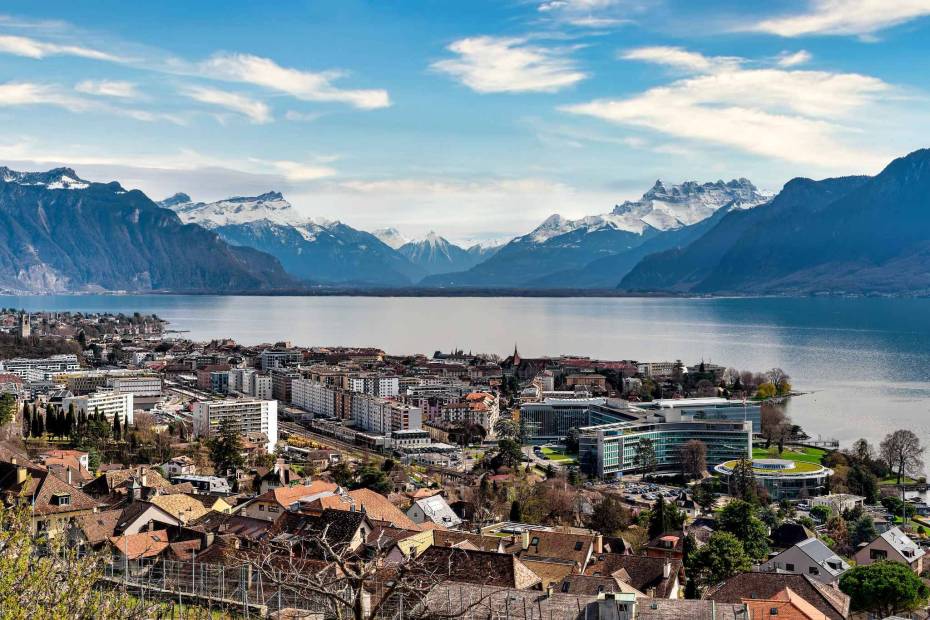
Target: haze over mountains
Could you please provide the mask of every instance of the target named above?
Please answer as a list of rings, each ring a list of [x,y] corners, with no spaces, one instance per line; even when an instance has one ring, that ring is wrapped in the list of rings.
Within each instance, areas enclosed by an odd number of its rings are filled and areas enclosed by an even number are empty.
[[[117,183],[85,182],[69,167],[34,173],[0,169],[0,288],[11,292],[126,291],[230,292],[315,290],[321,288],[419,288],[433,290],[566,290],[589,289],[692,294],[788,294],[833,293],[926,294],[930,286],[930,150],[921,150],[894,161],[876,177],[857,176],[816,181],[800,178],[791,181],[774,197],[763,196],[748,179],[674,185],[658,182],[638,200],[624,202],[606,213],[572,220],[554,214],[530,232],[501,245],[460,247],[433,231],[420,240],[409,240],[396,230],[361,231],[340,222],[304,217],[278,192],[204,203],[179,193],[157,204],[137,190],[127,191]]]

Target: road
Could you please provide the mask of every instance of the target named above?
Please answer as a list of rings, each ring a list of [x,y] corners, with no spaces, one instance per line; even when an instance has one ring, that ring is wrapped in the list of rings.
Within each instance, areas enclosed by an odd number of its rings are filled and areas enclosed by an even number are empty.
[[[544,470],[551,466],[554,471],[558,472],[562,470],[562,466],[557,461],[549,460],[538,457],[533,449],[533,446],[523,446],[521,449],[524,455],[528,456],[530,458],[532,463]]]

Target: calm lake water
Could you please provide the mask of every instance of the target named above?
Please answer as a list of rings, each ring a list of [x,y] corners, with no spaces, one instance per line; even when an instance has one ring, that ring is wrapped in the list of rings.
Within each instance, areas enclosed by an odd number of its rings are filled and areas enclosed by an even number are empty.
[[[573,354],[615,359],[706,361],[760,372],[777,365],[789,373],[796,388],[809,393],[790,402],[788,413],[812,435],[848,442],[863,436],[877,442],[890,430],[909,427],[930,445],[930,299],[812,299],[450,298],[147,296],[100,296],[0,296],[0,306],[40,310],[102,311],[156,313],[195,340],[229,337],[246,344],[287,340],[300,345],[372,345],[393,353],[429,352],[455,348],[508,355],[516,342],[523,356]]]

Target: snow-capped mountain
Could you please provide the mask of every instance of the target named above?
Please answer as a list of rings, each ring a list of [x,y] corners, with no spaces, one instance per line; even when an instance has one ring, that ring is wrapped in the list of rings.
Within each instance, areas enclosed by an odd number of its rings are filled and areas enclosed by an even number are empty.
[[[62,167],[43,172],[25,172],[15,171],[3,166],[0,170],[0,181],[22,185],[43,186],[47,189],[58,189],[75,190],[86,189],[90,186],[90,182],[80,179],[73,169]]]
[[[254,197],[234,197],[210,203],[194,202],[185,194],[176,194],[159,204],[176,212],[185,223],[195,223],[215,231],[231,243],[261,250],[278,258],[289,273],[304,280],[323,283],[362,284],[381,286],[407,286],[420,279],[425,273],[370,233],[357,230],[340,222],[309,218],[302,215],[278,192],[271,191]]]
[[[390,227],[374,230],[371,234],[393,249],[397,250],[409,242],[411,241],[401,234],[396,228]]]
[[[625,201],[608,213],[571,220],[556,214],[551,216],[529,234],[533,242],[540,243],[557,236],[581,229],[591,232],[605,228],[643,234],[648,227],[658,231],[667,231],[695,224],[709,217],[722,207],[737,208],[750,208],[766,201],[768,197],[760,193],[748,179],[742,178],[726,182],[721,181],[701,184],[691,181],[667,187],[660,179],[638,201]]]
[[[429,275],[448,273],[467,270],[481,262],[494,253],[498,248],[489,249],[480,244],[475,244],[467,248],[462,247],[449,241],[431,230],[422,240],[409,241],[398,248],[398,251],[414,264],[420,266]]]
[[[515,238],[488,259],[465,272],[430,277],[423,283],[430,286],[531,287],[595,286],[580,282],[579,274],[589,264],[611,257],[630,253],[647,242],[653,247],[663,245],[658,241],[649,241],[673,232],[697,226],[721,210],[746,209],[761,204],[767,200],[747,178],[726,182],[720,181],[701,184],[693,182],[667,186],[659,181],[637,201],[627,201],[617,205],[608,213],[571,219],[556,214],[549,217],[528,234]],[[615,277],[611,266],[603,277],[610,279]],[[669,239],[687,238],[685,233],[670,235]]]

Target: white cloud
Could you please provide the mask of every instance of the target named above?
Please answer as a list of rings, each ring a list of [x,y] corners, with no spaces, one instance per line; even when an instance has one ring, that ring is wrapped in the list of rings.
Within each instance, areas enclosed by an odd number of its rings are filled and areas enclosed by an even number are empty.
[[[264,103],[253,99],[241,94],[202,86],[192,86],[185,89],[185,94],[191,98],[202,103],[218,106],[239,113],[249,118],[254,124],[265,124],[272,120],[270,108]]]
[[[338,173],[333,167],[286,160],[253,160],[255,161],[269,165],[281,173],[288,180],[296,183],[316,180],[334,176]]]
[[[122,116],[145,122],[165,121],[181,125],[186,124],[186,120],[179,115],[157,113],[143,110],[113,106],[102,102],[74,95],[72,92],[53,85],[24,82],[9,82],[0,84],[0,107],[9,107],[43,105],[55,106],[75,113],[98,112]]]
[[[287,94],[305,101],[345,103],[361,109],[372,109],[388,107],[391,103],[387,91],[379,89],[358,90],[342,89],[333,85],[333,81],[343,76],[342,72],[335,71],[317,72],[304,71],[280,66],[270,59],[247,54],[217,54],[199,65],[204,77],[252,84]]]
[[[792,67],[807,63],[812,59],[812,55],[804,49],[793,53],[784,52],[778,56],[777,61],[778,65],[782,67]]]
[[[547,48],[530,44],[524,38],[506,38],[487,36],[460,39],[447,47],[456,54],[457,58],[434,62],[431,67],[436,70],[452,76],[473,90],[480,93],[517,92],[557,92],[584,79],[588,76],[578,69],[573,61],[566,57],[571,48]]]
[[[806,35],[867,35],[921,17],[930,15],[930,1],[926,0],[810,0],[810,9],[805,13],[767,19],[752,25],[750,29],[774,34],[785,37],[794,37]]]
[[[586,28],[604,28],[630,22],[630,20],[624,17],[625,13],[636,10],[638,3],[627,0],[546,0],[537,5],[537,11],[571,25]]]
[[[82,93],[100,96],[119,98],[135,98],[139,97],[136,84],[132,82],[113,80],[85,80],[80,82],[75,86],[75,90]]]
[[[322,114],[318,112],[305,112],[293,110],[288,110],[285,114],[286,120],[297,122],[312,122],[321,118]]]
[[[884,155],[851,147],[844,139],[855,131],[856,114],[864,113],[881,97],[887,97],[894,89],[878,78],[855,74],[773,68],[746,69],[740,63],[720,62],[713,58],[702,61],[687,55],[693,75],[624,99],[604,99],[563,107],[569,113],[594,117],[621,125],[648,128],[674,137],[733,148],[748,153],[790,162],[828,166],[872,166]],[[657,54],[630,55],[681,68],[685,66],[682,57]]]
[[[114,62],[121,62],[120,58],[110,54],[89,48],[75,45],[64,45],[42,41],[33,38],[13,35],[0,35],[0,53],[6,53],[36,59],[41,59],[48,56],[63,55]]]
[[[620,58],[630,60],[639,60],[694,71],[706,71],[724,63],[721,59],[707,57],[699,53],[689,51],[679,47],[658,46],[630,49],[621,53]],[[732,59],[724,59],[728,62],[732,63]]]

